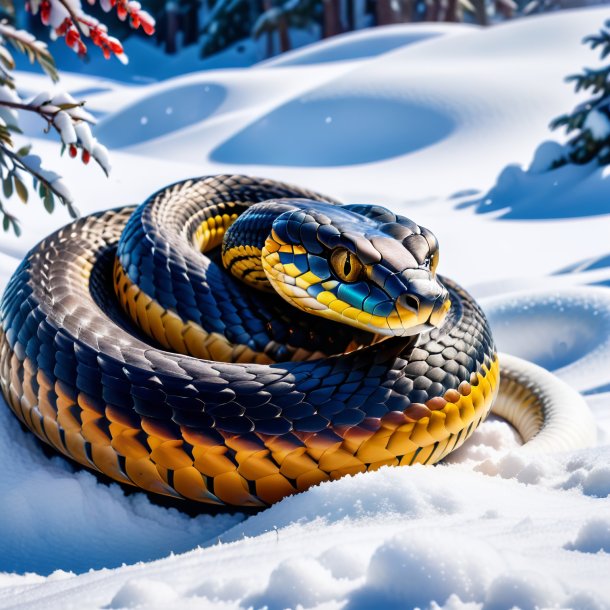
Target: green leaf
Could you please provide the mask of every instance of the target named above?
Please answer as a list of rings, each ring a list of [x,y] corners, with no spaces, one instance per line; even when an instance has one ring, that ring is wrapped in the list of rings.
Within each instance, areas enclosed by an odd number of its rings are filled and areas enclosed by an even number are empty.
[[[4,67],[8,70],[14,70],[15,66],[14,60],[10,52],[3,46],[5,45],[0,45],[0,61]]]
[[[32,144],[22,146],[17,152],[17,155],[21,157],[29,154],[32,147]]]
[[[14,233],[16,237],[20,237],[21,235],[21,229],[19,224],[17,220],[16,219],[12,219],[12,224]]]
[[[28,189],[19,177],[15,173],[14,178],[14,183],[17,194],[22,202],[22,203],[26,204],[28,200]]]
[[[9,216],[5,214],[3,220],[3,229],[6,233],[9,230],[11,222],[10,224],[10,221]]]
[[[62,110],[67,110],[83,106],[83,103],[78,103],[74,102],[76,103],[68,103],[58,104],[60,105],[56,106]]]
[[[11,197],[13,193],[13,187],[12,176],[10,173],[3,181],[3,191],[4,195],[7,199]]]
[[[53,195],[50,190],[47,190],[47,191],[44,197],[44,206],[47,212],[50,214],[54,211],[55,203],[55,201]]]

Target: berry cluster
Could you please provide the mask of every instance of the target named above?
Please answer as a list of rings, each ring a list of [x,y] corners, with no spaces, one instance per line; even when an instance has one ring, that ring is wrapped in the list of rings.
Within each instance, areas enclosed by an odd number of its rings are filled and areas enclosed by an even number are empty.
[[[113,55],[125,63],[126,59],[121,43],[115,38],[108,34],[108,28],[97,20],[83,12],[78,5],[68,0],[31,0],[28,4],[28,9],[34,14],[39,13],[42,24],[53,28],[53,33],[58,37],[63,37],[67,45],[80,55],[86,55],[88,48],[83,38],[89,38],[94,45],[100,48],[105,58],[108,59]],[[130,26],[136,29],[141,28],[148,35],[154,34],[155,28],[155,21],[146,11],[142,10],[141,4],[134,0],[101,0],[101,6],[106,12],[115,8],[118,18],[123,21],[129,19]],[[94,4],[96,0],[88,0],[90,4]]]

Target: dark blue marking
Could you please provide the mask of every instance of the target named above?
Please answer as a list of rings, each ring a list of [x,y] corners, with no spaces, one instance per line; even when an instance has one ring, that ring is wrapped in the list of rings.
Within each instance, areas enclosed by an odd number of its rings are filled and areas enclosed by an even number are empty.
[[[293,252],[279,252],[279,256],[281,264],[285,265],[290,264],[294,262],[294,256]]]
[[[341,412],[345,407],[343,403],[335,400],[331,400],[319,407],[318,411],[320,415],[332,419],[334,415]]]
[[[358,409],[345,409],[345,410],[335,415],[332,419],[333,424],[336,425],[354,426],[359,424],[363,421],[365,417],[365,413]]]
[[[371,274],[370,278],[372,282],[380,286],[383,286],[388,278],[393,275],[391,271],[381,264],[374,264],[371,269]]]
[[[396,275],[391,275],[386,278],[384,284],[384,288],[388,294],[392,297],[396,297],[407,292],[408,289],[405,283],[400,276]]]
[[[315,390],[311,392],[308,396],[308,401],[315,405],[319,405],[323,404],[330,399],[334,392],[335,388],[326,386]]]
[[[338,229],[331,225],[322,225],[318,227],[317,233],[317,237],[320,242],[329,248],[333,248],[340,245],[342,240],[341,235]]]
[[[288,239],[289,243],[295,244],[300,242],[300,231],[301,223],[293,221],[291,216],[291,218],[286,224],[286,230],[288,235]]]
[[[387,317],[394,311],[394,302],[387,300],[382,301],[384,302],[376,302],[371,313],[378,316]],[[369,308],[369,298],[365,303],[365,307],[366,311],[370,311]]]
[[[294,254],[294,263],[296,267],[304,273],[309,269],[308,258],[306,254]]]
[[[328,262],[325,258],[311,254],[307,255],[308,260],[308,264],[311,271],[323,281],[329,279],[331,275]]]
[[[310,296],[317,297],[320,293],[325,291],[325,290],[320,283],[315,283],[317,284],[313,284],[307,288],[307,292]]]
[[[320,225],[315,222],[307,222],[301,225],[300,232],[301,241],[302,243],[308,251],[314,254],[320,254],[325,250],[318,241],[317,235],[317,231]]]

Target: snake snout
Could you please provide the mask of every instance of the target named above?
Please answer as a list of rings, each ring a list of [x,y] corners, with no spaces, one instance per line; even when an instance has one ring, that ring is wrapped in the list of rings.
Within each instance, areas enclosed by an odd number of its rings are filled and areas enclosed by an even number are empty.
[[[450,303],[447,290],[436,278],[425,279],[421,278],[415,279],[411,277],[408,283],[408,291],[400,295],[396,300],[396,304],[399,314],[403,317],[407,314],[415,316],[418,324],[423,324],[431,326],[439,326],[443,321],[450,306]]]
[[[429,320],[430,325],[438,327],[443,323],[451,305],[451,303],[447,289],[437,281],[438,289],[438,293],[432,304]]]
[[[408,293],[401,296],[397,299],[399,306],[416,314],[419,312],[420,305],[420,301],[417,296]]]

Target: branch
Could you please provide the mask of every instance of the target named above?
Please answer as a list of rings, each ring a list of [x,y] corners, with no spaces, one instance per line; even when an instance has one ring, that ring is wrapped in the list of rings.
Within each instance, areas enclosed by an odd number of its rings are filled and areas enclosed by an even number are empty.
[[[38,40],[28,32],[23,30],[17,30],[4,21],[0,23],[0,36],[11,43],[17,50],[28,55],[32,64],[35,60],[54,82],[58,81],[59,77],[54,60],[47,47],[46,43]],[[7,50],[8,57],[12,63],[12,58]],[[13,69],[14,65],[6,67]]]
[[[52,182],[38,170],[25,162],[26,157],[21,157],[15,152],[4,146],[0,145],[3,154],[10,158],[14,165],[18,166],[22,170],[28,173],[38,180],[42,185],[60,199],[68,209],[72,217],[76,217],[77,213],[73,205],[73,201],[70,194],[61,182],[61,188],[52,185],[60,181],[60,177]]]

